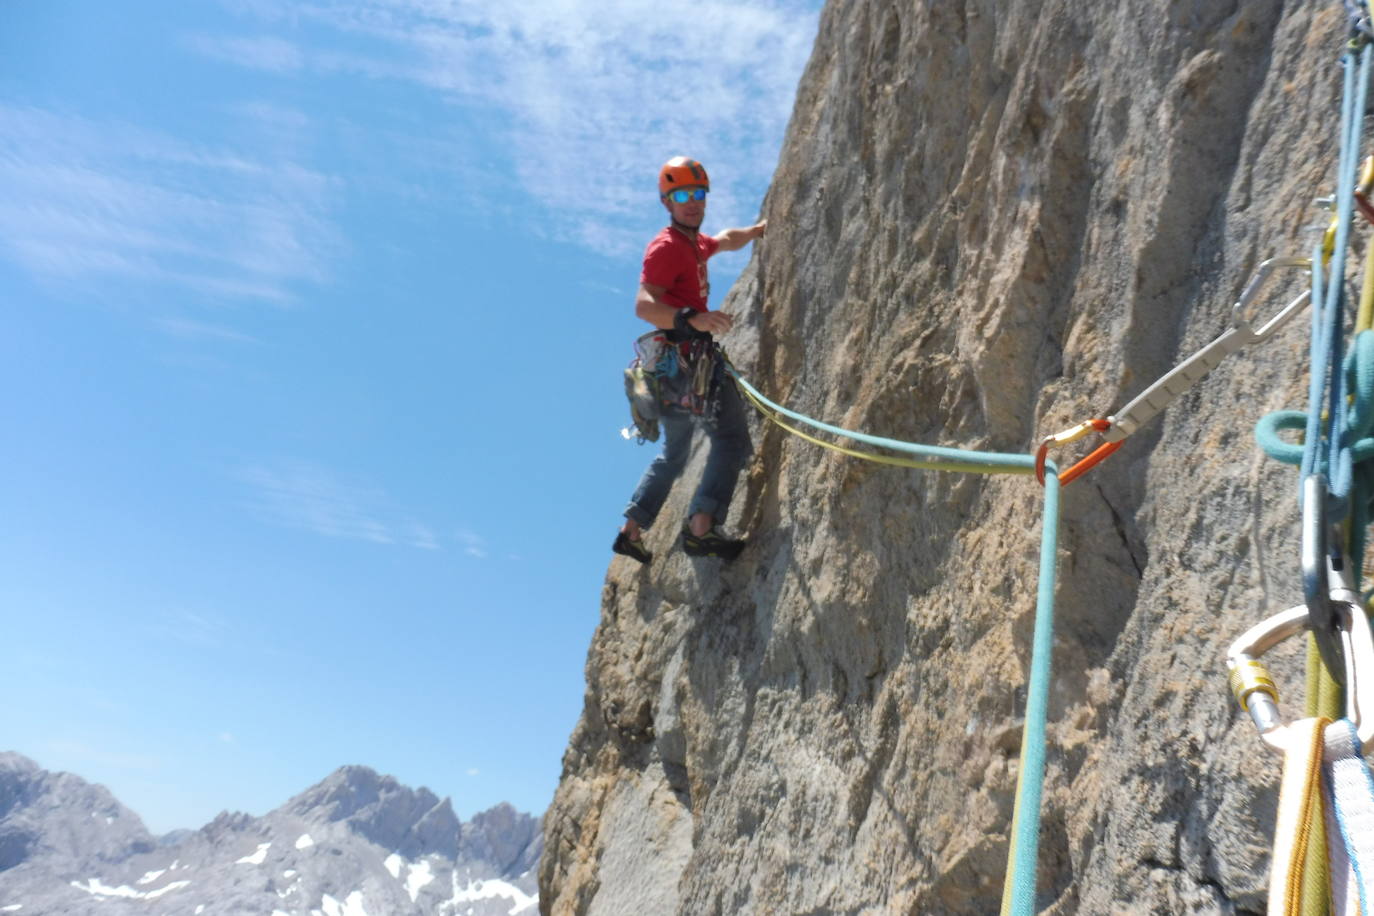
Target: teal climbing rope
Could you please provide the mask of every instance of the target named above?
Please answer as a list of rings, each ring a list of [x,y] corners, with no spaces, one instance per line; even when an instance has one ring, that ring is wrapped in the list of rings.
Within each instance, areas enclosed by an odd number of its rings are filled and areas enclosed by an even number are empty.
[[[738,373],[735,367],[727,362],[727,371],[739,384],[747,396],[764,415],[775,422],[775,418],[768,415],[770,411],[825,432],[882,448],[931,459],[930,469],[944,469],[934,462],[947,462],[959,465],[973,465],[977,468],[951,467],[947,469],[972,473],[995,474],[999,473],[1020,474],[1034,473],[1035,467],[1034,457],[1022,454],[985,452],[926,445],[870,435],[833,426],[780,406],[768,399]]]
[[[1060,485],[1057,473],[1046,474],[1037,601],[1024,725],[1007,876],[1003,895],[1002,916],[1029,916],[1034,913],[1042,787],[1047,743],[1046,734],[1053,634],[1054,597]]]

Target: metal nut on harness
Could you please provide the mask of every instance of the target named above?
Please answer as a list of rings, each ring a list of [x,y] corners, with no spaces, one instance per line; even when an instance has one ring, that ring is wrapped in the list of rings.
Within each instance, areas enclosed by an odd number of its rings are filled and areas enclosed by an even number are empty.
[[[1277,688],[1259,658],[1272,647],[1309,627],[1309,610],[1305,604],[1281,612],[1246,631],[1228,649],[1227,664],[1231,688],[1242,708],[1249,713],[1266,745],[1279,754],[1288,749],[1291,731],[1279,713]],[[1360,605],[1349,602],[1338,602],[1341,625],[1339,631],[1345,663],[1346,693],[1346,716],[1354,723],[1363,748],[1367,752],[1374,747],[1374,640],[1368,618]]]

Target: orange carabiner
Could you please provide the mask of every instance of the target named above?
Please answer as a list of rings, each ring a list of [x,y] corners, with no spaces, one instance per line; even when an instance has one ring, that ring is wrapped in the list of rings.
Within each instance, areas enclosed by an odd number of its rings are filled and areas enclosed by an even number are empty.
[[[1049,447],[1069,444],[1082,438],[1094,431],[1105,434],[1111,427],[1111,421],[1106,419],[1091,419],[1062,432],[1043,439],[1035,455],[1035,472],[1038,482],[1043,486],[1045,482],[1045,465]],[[1118,441],[1105,443],[1058,476],[1061,485],[1066,485],[1092,468],[1120,448],[1124,441],[1124,437]]]

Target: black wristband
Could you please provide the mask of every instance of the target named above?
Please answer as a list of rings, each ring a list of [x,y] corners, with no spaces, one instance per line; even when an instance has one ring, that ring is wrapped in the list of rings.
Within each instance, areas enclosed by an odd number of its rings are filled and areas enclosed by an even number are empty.
[[[696,310],[689,307],[685,307],[677,310],[675,314],[673,322],[675,330],[682,334],[689,336],[694,336],[699,333],[690,324],[690,319],[699,313]]]

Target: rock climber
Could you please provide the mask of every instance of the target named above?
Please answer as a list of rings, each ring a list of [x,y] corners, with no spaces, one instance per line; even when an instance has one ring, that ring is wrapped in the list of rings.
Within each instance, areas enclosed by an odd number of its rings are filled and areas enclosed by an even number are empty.
[[[707,310],[709,290],[707,260],[717,252],[738,250],[765,234],[766,220],[746,228],[730,228],[714,236],[701,232],[710,186],[708,174],[699,161],[676,156],[660,168],[659,196],[671,220],[647,245],[635,306],[636,315],[663,332],[665,363],[657,367],[665,390],[660,415],[664,436],[663,452],[647,468],[624,513],[626,520],[613,544],[613,551],[647,564],[653,557],[643,542],[643,532],[651,527],[688,459],[695,417],[701,417],[711,449],[680,538],[684,552],[692,556],[713,556],[729,561],[738,556],[746,542],[722,530],[741,467],[752,450],[744,408],[737,388],[717,357],[712,335],[727,333],[734,323],[727,313]],[[694,378],[697,389],[695,403],[690,394]]]

